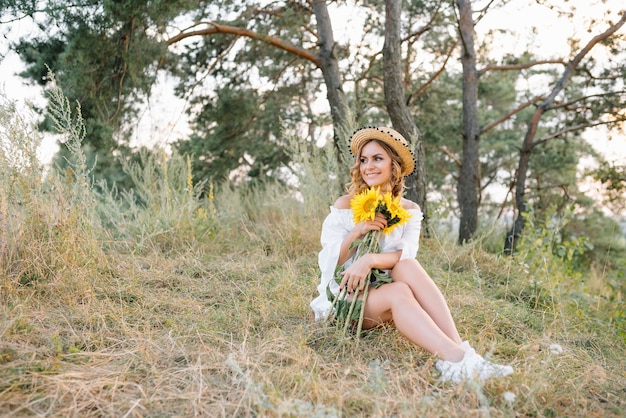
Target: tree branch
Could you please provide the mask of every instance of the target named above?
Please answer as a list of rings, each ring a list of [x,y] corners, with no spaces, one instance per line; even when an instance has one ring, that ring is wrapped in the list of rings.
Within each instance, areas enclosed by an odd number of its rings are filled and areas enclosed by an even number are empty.
[[[453,153],[445,146],[440,146],[439,149],[443,152],[450,158],[454,161],[457,166],[460,167],[462,166],[462,163],[458,156],[457,156]]]
[[[607,121],[603,121],[592,123],[581,124],[563,129],[537,140],[532,144],[532,148],[533,148],[550,140],[565,134],[571,132],[593,127],[612,124],[626,121],[626,117]]]
[[[490,0],[488,4],[486,5],[482,8],[482,9],[475,11],[479,13],[478,17],[474,20],[474,26],[476,26],[482,19],[487,13],[489,9],[494,2],[496,0]]]
[[[477,72],[479,77],[485,73],[489,71],[504,71],[521,70],[530,68],[535,66],[549,64],[560,64],[566,67],[567,63],[565,61],[558,59],[552,60],[545,60],[533,61],[526,63],[521,64],[499,65],[491,65],[486,67],[482,69]]]
[[[501,123],[507,120],[524,109],[534,104],[538,101],[543,99],[542,95],[534,98],[512,110],[501,117],[493,121],[481,129],[480,134],[481,135],[490,130]]]
[[[551,110],[559,108],[567,108],[573,104],[584,100],[598,97],[602,97],[614,95],[625,94],[626,90],[617,91],[606,93],[595,94],[581,97],[565,103],[560,103],[550,106],[545,110]]]
[[[404,38],[400,41],[403,43],[412,39],[421,37],[421,35],[425,33],[431,29],[433,24],[440,13],[439,11],[440,9],[441,3],[437,5],[436,10],[432,14],[429,20],[425,25],[420,28],[415,32],[410,33]]]
[[[443,73],[446,68],[447,63],[451,56],[454,51],[458,45],[458,39],[452,46],[449,50],[446,56],[444,61],[439,70],[416,91],[414,93],[410,94],[407,100],[407,105],[411,103],[414,99],[418,97]]]
[[[321,62],[318,56],[305,49],[293,45],[273,36],[263,35],[248,29],[234,26],[220,24],[213,22],[204,22],[211,27],[190,31],[184,31],[174,36],[167,41],[168,46],[176,43],[188,38],[196,36],[208,36],[216,34],[227,34],[246,37],[263,42],[305,59],[315,64],[317,68],[321,67]]]

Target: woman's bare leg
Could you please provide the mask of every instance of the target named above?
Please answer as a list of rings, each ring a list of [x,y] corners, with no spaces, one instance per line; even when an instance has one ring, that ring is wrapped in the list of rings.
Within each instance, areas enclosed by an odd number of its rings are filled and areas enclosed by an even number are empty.
[[[414,296],[411,289],[406,283],[398,282],[393,282],[384,285],[377,289],[370,289],[365,307],[364,318],[364,328],[370,328],[379,324],[393,320],[397,329],[413,343],[444,360],[459,361],[464,357],[465,350],[459,346],[460,340],[456,342],[443,332],[430,315],[423,309]]]
[[[446,301],[443,295],[437,286],[417,260],[413,259],[406,259],[397,263],[390,275],[395,282],[399,282],[407,284],[410,288],[416,300],[423,309],[432,319],[439,328],[453,341],[458,344],[462,342]]]

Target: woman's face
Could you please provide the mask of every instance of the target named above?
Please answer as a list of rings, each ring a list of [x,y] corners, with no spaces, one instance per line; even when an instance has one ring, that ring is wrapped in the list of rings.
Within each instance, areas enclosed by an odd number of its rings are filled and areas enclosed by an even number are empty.
[[[392,161],[391,157],[383,147],[377,141],[369,141],[362,149],[360,159],[360,173],[365,183],[370,187],[380,187],[383,189],[389,188],[392,175]]]

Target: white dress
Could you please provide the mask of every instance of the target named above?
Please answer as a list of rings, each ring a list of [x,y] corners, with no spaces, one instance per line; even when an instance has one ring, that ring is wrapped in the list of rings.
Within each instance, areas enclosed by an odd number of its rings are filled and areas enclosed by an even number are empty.
[[[329,285],[332,293],[336,295],[339,290],[339,286],[333,279],[339,256],[341,245],[344,239],[354,227],[353,214],[352,209],[340,209],[330,206],[330,213],[323,222],[321,236],[322,249],[319,254],[318,261],[321,272],[320,282],[317,288],[319,295],[310,304],[315,314],[315,320],[327,319],[333,304],[328,300],[326,290]],[[380,241],[383,253],[402,251],[400,260],[415,258],[419,247],[419,239],[423,215],[420,209],[407,210],[411,215],[407,223],[397,226],[388,234],[382,234]]]

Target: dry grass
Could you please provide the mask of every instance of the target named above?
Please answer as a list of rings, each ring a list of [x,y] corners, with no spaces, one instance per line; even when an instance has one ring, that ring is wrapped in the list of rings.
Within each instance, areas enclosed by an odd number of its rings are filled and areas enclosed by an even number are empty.
[[[42,193],[42,185],[23,187],[2,177],[2,195],[19,192],[31,200],[3,200],[0,267],[0,416],[143,417],[197,416],[340,417],[594,416],[611,417],[625,416],[626,349],[610,323],[592,309],[591,296],[576,294],[563,272],[538,267],[531,272],[523,261],[493,256],[477,245],[458,247],[443,239],[424,240],[418,257],[446,293],[461,332],[482,353],[514,366],[516,373],[505,379],[479,384],[450,385],[439,383],[433,357],[410,344],[391,327],[368,331],[361,340],[343,339],[332,326],[314,323],[308,304],[316,292],[319,227],[327,209],[321,204],[306,208],[272,189],[245,194],[222,191],[211,203],[184,192],[185,179],[175,179],[152,191],[160,205],[145,205],[125,214],[107,195],[92,201],[90,188],[74,194],[63,178],[50,178],[54,193]],[[85,202],[93,202],[105,221],[99,223]],[[26,171],[15,170],[14,178],[27,181]]]
[[[440,269],[441,249],[426,241],[419,256],[445,289],[463,335],[472,340],[479,350],[514,366],[517,374],[509,378],[480,385],[451,386],[438,383],[431,356],[408,343],[392,328],[371,331],[360,341],[341,339],[332,327],[313,323],[308,307],[316,284],[315,243],[302,238],[304,231],[294,232],[301,240],[301,254],[269,251],[253,225],[249,224],[237,250],[219,254],[220,242],[211,242],[168,257],[159,251],[142,254],[106,254],[99,270],[75,268],[58,272],[50,282],[3,286],[2,299],[0,414],[4,416],[471,416],[621,416],[624,409],[623,390],[626,382],[623,346],[605,325],[596,325],[584,319],[531,310],[525,303],[492,296],[492,290],[475,286],[472,275],[495,268],[494,263],[507,270],[508,260],[484,260],[469,271]],[[285,237],[287,225],[276,227],[276,240]],[[559,343],[564,352],[553,353],[550,346]],[[504,400],[506,391],[517,395],[514,401]]]

